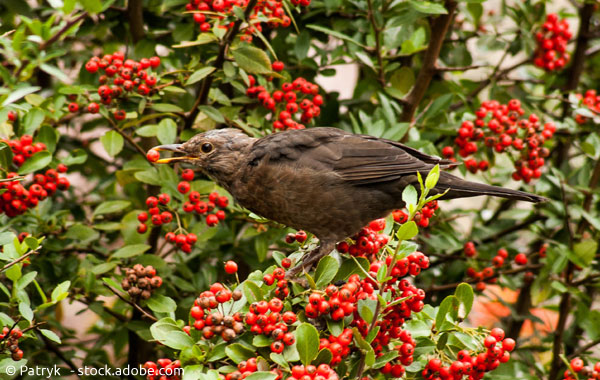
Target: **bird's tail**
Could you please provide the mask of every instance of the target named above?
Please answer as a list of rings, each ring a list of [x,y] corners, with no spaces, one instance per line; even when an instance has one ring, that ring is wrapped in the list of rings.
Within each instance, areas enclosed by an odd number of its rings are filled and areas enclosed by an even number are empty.
[[[441,199],[449,199],[487,195],[510,199],[526,201],[534,203],[546,202],[547,198],[537,195],[521,191],[495,186],[474,182],[467,181],[446,172],[442,172],[438,183],[434,189],[441,192],[449,190]]]

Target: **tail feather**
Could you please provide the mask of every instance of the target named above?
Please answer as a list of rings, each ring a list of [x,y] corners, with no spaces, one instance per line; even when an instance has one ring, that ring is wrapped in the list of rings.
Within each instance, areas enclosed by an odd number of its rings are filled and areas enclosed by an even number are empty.
[[[538,195],[516,190],[474,182],[467,181],[446,172],[442,172],[438,183],[435,189],[441,192],[448,190],[446,194],[440,199],[449,199],[487,195],[510,199],[526,201],[534,203],[546,202],[548,199]]]

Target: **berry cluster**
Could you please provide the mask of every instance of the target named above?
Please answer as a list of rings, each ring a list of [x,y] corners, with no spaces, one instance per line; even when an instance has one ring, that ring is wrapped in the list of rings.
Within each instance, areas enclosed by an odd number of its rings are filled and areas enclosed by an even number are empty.
[[[577,357],[570,360],[570,369],[567,369],[564,373],[563,380],[571,380],[582,379],[586,378],[589,380],[596,380],[600,379],[600,362],[596,362],[593,368],[590,366],[585,366],[585,362],[581,358]]]
[[[300,365],[293,366],[291,370],[291,376],[286,380],[338,380],[339,377],[335,371],[327,364],[320,364],[318,367],[311,365],[306,366]]]
[[[301,230],[300,230],[295,233],[291,233],[287,234],[285,240],[287,244],[292,244],[295,242],[297,242],[301,244],[305,242],[308,236],[306,232]]]
[[[264,335],[274,340],[270,346],[271,351],[275,353],[282,353],[285,347],[295,344],[295,338],[294,334],[288,331],[290,325],[294,324],[298,318],[293,311],[286,311],[282,313],[284,304],[281,299],[275,297],[267,301],[260,301],[251,304],[244,318],[245,323],[251,326],[250,331],[256,335]]]
[[[121,284],[122,288],[129,293],[130,298],[139,298],[146,300],[150,298],[154,290],[158,288],[162,285],[162,278],[156,275],[156,269],[152,266],[149,265],[145,267],[141,264],[137,264],[132,268],[125,269],[125,277],[122,279]]]
[[[131,59],[125,59],[123,52],[116,52],[112,54],[107,54],[101,57],[92,57],[85,65],[85,69],[90,73],[100,73],[99,81],[100,85],[97,90],[101,103],[107,106],[111,105],[115,99],[122,98],[127,98],[129,93],[134,91],[143,96],[151,95],[155,90],[155,86],[157,82],[157,78],[155,74],[149,74],[148,69],[156,70],[160,64],[160,57],[143,58],[139,61],[135,61]],[[113,111],[113,117],[119,121],[125,119],[127,113],[123,110],[116,107]],[[94,114],[99,112],[100,106],[97,102],[90,102],[87,106],[87,112]],[[68,107],[70,112],[76,112],[80,109],[78,103],[72,102]]]
[[[569,31],[569,25],[566,19],[559,19],[557,14],[552,13],[547,15],[546,20],[542,26],[542,30],[538,31],[535,36],[538,46],[535,53],[534,64],[538,67],[542,68],[547,71],[553,71],[562,69],[570,60],[570,55],[566,51],[567,45],[573,34]]]
[[[532,114],[527,118],[522,118],[525,112],[521,107],[520,100],[512,99],[506,104],[501,104],[497,101],[485,101],[475,113],[477,118],[475,122],[469,121],[464,121],[458,131],[458,135],[454,141],[459,148],[458,154],[465,159],[479,150],[478,143],[482,142],[485,146],[498,153],[508,152],[512,150],[518,152],[520,156],[514,163],[515,170],[512,176],[515,181],[521,180],[526,183],[541,176],[541,170],[550,152],[547,148],[543,147],[544,142],[553,137],[556,127],[552,122],[541,125],[538,115]],[[486,171],[489,167],[489,162],[485,160],[477,161],[474,157],[464,160],[465,167],[474,174],[479,170]],[[450,146],[445,146],[441,153],[447,158],[454,159],[454,149]]]
[[[0,189],[6,189],[0,196],[0,214],[4,212],[9,217],[13,217],[24,213],[27,209],[35,207],[41,201],[52,195],[58,190],[66,190],[70,187],[70,183],[68,179],[60,175],[68,170],[67,166],[63,164],[59,164],[56,169],[49,169],[43,174],[35,174],[31,183],[26,187],[23,182],[16,180],[10,182],[10,179],[18,177],[18,174],[14,172],[9,172],[6,177],[7,181],[0,182]],[[46,150],[45,144],[41,143],[33,143],[33,138],[29,135],[23,135],[20,139],[8,140],[1,140],[9,145],[13,153],[13,163],[16,167],[20,167],[25,162],[35,153]]]
[[[11,354],[11,358],[15,361],[19,361],[23,358],[24,352],[18,347],[18,340],[23,336],[23,332],[17,327],[16,327],[11,330],[9,327],[5,326],[0,336],[0,340],[3,346],[3,349],[7,349]]]
[[[435,212],[439,207],[437,200],[434,200],[424,205],[422,209],[416,213],[413,219],[417,224],[419,226],[425,228],[429,226],[430,219],[434,216]],[[408,220],[408,213],[403,210],[396,210],[392,212],[392,214],[395,222],[402,224]]]
[[[274,296],[279,299],[282,300],[288,296],[289,294],[288,282],[285,278],[285,269],[290,268],[292,261],[288,258],[284,258],[281,262],[281,267],[275,268],[272,273],[268,273],[263,276],[263,280],[266,285],[270,286],[276,283],[276,287],[274,291]]]
[[[196,330],[200,330],[204,339],[209,340],[220,335],[226,341],[231,341],[244,331],[244,326],[242,322],[242,315],[238,312],[231,315],[227,315],[223,312],[224,308],[219,311],[219,306],[231,300],[236,301],[242,298],[242,292],[236,288],[233,292],[218,282],[212,284],[209,290],[202,292],[194,302],[194,306],[190,309],[190,316],[193,321],[192,325]],[[191,330],[191,326],[187,326],[184,330],[189,334]]]
[[[402,377],[405,372],[404,366],[409,366],[414,360],[413,356],[416,344],[409,331],[400,329],[399,331],[395,331],[394,335],[398,334],[397,338],[403,343],[395,346],[395,348],[398,352],[399,356],[394,362],[387,362],[381,369],[382,374],[390,374],[394,377]],[[378,356],[383,355],[380,352]]]
[[[582,101],[583,106],[589,109],[596,114],[600,114],[600,96],[598,96],[596,90],[587,90],[584,95],[578,93],[575,95],[578,100]],[[575,114],[575,121],[579,124],[584,124],[590,119],[580,114]]]
[[[358,257],[365,257],[371,261],[375,260],[379,252],[389,241],[390,237],[382,232],[385,228],[385,219],[381,218],[373,221],[366,227],[365,227],[357,234],[351,238],[353,242],[352,245],[345,241],[344,241],[337,244],[337,250],[341,253],[348,253],[353,256]]]
[[[345,328],[337,337],[332,334],[327,338],[321,338],[320,343],[319,350],[326,348],[329,349],[332,354],[332,358],[329,364],[333,367],[339,364],[350,352],[350,345],[353,339],[353,331],[349,328]]]
[[[194,180],[194,172],[190,169],[184,169],[181,174],[182,180],[177,187],[178,191],[182,194],[188,194],[188,201],[184,202],[182,207],[184,212],[189,213],[195,212],[206,217],[206,224],[211,227],[215,226],[221,221],[225,220],[226,215],[223,209],[227,207],[229,202],[228,198],[226,196],[222,196],[216,192],[213,192],[208,195],[208,201],[203,201],[199,192],[195,191],[190,192],[191,188],[190,181]],[[212,213],[215,207],[222,209]]]
[[[147,370],[147,380],[180,380],[181,378],[180,373],[182,376],[183,372],[181,369],[181,364],[179,360],[172,361],[172,360],[165,358],[161,358],[156,361],[156,363],[151,361],[146,362],[142,367]]]
[[[329,316],[335,321],[341,321],[344,317],[352,315],[356,308],[357,298],[358,293],[361,288],[360,283],[355,276],[350,278],[348,282],[339,288],[332,284],[327,287],[324,294],[318,291],[313,291],[308,298],[308,302],[305,308],[305,315],[309,318],[316,318],[324,316]]]
[[[256,86],[256,81],[254,77],[249,76],[249,86],[246,92],[248,96],[257,98],[265,108],[273,113],[273,131],[291,129],[304,129],[306,124],[311,122],[313,118],[319,116],[321,111],[320,107],[324,102],[322,96],[318,94],[319,90],[318,85],[312,83],[301,77],[297,78],[291,82],[286,82],[281,85],[281,89],[276,90],[271,93],[263,86]],[[297,113],[300,113],[300,122],[293,119]]]
[[[472,353],[467,350],[462,350],[457,353],[456,360],[446,365],[439,358],[430,359],[421,374],[425,380],[444,380],[461,379],[465,376],[472,380],[479,380],[483,378],[486,372],[496,369],[502,363],[506,363],[510,358],[510,352],[515,348],[515,341],[510,338],[505,338],[505,334],[503,330],[499,328],[493,328],[489,335],[485,337],[483,343],[485,351],[478,353]]]
[[[201,32],[207,32],[211,30],[213,24],[219,25],[218,27],[227,30],[231,28],[234,24],[234,17],[233,6],[244,8],[248,5],[248,0],[190,0],[185,9],[193,13],[194,22],[198,24]],[[259,19],[268,19],[267,26],[272,29],[279,27],[288,27],[291,23],[291,19],[287,16],[281,0],[271,1],[266,1],[260,0],[253,9],[248,26],[242,29],[243,34],[239,37],[243,41],[251,42],[255,31],[262,32],[263,27]],[[310,5],[310,0],[292,0],[293,5],[299,5],[306,6]]]
[[[219,375],[221,379],[226,380],[242,380],[244,379],[253,373],[258,371],[258,367],[257,358],[253,357],[239,363],[236,370],[225,375]],[[277,368],[270,371],[278,376],[274,380],[279,380],[283,377],[283,373]]]

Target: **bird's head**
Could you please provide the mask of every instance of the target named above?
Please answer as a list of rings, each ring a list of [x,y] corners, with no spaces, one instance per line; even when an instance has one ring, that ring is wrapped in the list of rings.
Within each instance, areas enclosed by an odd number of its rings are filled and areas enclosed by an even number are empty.
[[[206,174],[214,178],[219,182],[226,182],[228,178],[239,168],[245,152],[256,139],[250,137],[237,129],[229,128],[208,131],[195,136],[183,144],[177,144],[161,145],[151,149],[161,151],[169,151],[174,152],[174,156],[169,158],[163,158],[156,161],[156,163],[162,163],[185,162],[193,164]]]

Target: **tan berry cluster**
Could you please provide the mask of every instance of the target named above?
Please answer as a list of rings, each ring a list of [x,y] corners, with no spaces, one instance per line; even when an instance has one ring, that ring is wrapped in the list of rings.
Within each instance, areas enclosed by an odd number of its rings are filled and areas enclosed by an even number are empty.
[[[584,95],[578,93],[575,95],[577,99],[581,101],[583,105],[594,113],[600,114],[600,96],[598,96],[596,90],[587,90]],[[584,124],[590,119],[580,114],[575,114],[575,121],[579,124]]]
[[[336,249],[341,253],[348,253],[353,256],[358,257],[365,257],[371,261],[375,259],[380,250],[389,242],[390,237],[382,232],[386,226],[385,219],[381,218],[373,221],[366,227],[365,227],[357,234],[351,238],[352,244],[345,241],[338,243]]]
[[[513,99],[506,104],[501,104],[495,100],[483,102],[481,106],[475,113],[477,118],[475,122],[469,121],[464,121],[458,131],[458,135],[454,141],[459,148],[458,154],[464,158],[469,158],[464,161],[465,166],[470,172],[475,173],[479,170],[486,171],[489,167],[489,162],[485,159],[478,161],[473,156],[479,149],[480,143],[497,153],[514,151],[520,155],[514,162],[515,171],[512,176],[514,180],[528,183],[533,179],[539,178],[542,173],[541,169],[544,165],[550,151],[542,145],[547,141],[552,138],[556,130],[556,126],[551,122],[541,125],[539,117],[534,113],[525,118],[523,116],[525,112],[522,108],[519,100]],[[447,158],[454,159],[455,152],[451,146],[445,146],[441,153]]]
[[[535,36],[538,46],[535,53],[534,64],[538,67],[542,68],[547,71],[553,71],[562,69],[570,61],[570,55],[566,51],[568,42],[572,38],[572,34],[569,29],[569,24],[566,19],[559,19],[557,14],[552,13],[547,15],[546,20],[543,25],[541,30],[537,32]]]
[[[234,25],[234,15],[233,8],[237,7],[245,9],[248,4],[248,0],[190,0],[184,9],[194,12],[193,15],[194,22],[198,24],[201,32],[209,32],[214,24],[223,29],[228,30]],[[270,20],[266,23],[270,29],[281,27],[288,27],[291,23],[291,19],[286,14],[282,0],[258,0],[250,17],[249,26],[243,27],[240,39],[248,42],[252,41],[253,36],[257,31],[261,33],[263,28],[261,20],[265,18]],[[292,0],[293,5],[299,5],[306,6],[310,5],[310,0]]]
[[[33,175],[33,179],[28,186],[25,182],[17,180],[11,181],[10,179],[18,177],[17,172],[8,172],[5,178],[9,180],[0,182],[0,190],[6,189],[6,191],[0,193],[0,214],[4,213],[9,217],[13,217],[24,213],[30,208],[35,207],[41,201],[52,195],[58,190],[67,190],[70,186],[69,180],[61,175],[68,170],[67,166],[63,164],[59,164],[56,169],[47,169],[43,175],[41,173]],[[32,135],[23,135],[19,139],[7,140],[0,140],[5,143],[10,147],[13,154],[13,163],[17,168],[21,166],[36,153],[47,150],[46,145],[40,142],[34,144]]]
[[[574,357],[570,362],[570,368],[565,371],[563,376],[563,380],[574,380],[587,378],[587,380],[596,380],[600,379],[600,362],[596,362],[593,367],[589,366],[585,366],[584,360],[578,357]]]
[[[172,361],[171,359],[165,358],[160,358],[156,362],[150,361],[146,362],[143,367],[147,372],[147,380],[180,380],[181,378],[180,374],[184,374],[181,370],[181,364],[179,360]]]
[[[160,63],[160,57],[143,58],[139,61],[135,61],[131,59],[125,59],[123,52],[116,52],[112,54],[107,54],[101,57],[92,57],[85,65],[85,69],[90,73],[94,74],[96,73],[101,74],[99,78],[100,85],[97,90],[101,103],[107,106],[113,105],[113,100],[127,98],[131,92],[136,92],[140,95],[145,96],[151,95],[155,90],[155,86],[157,82],[156,74],[151,73],[159,67]],[[125,119],[126,115],[125,111],[117,106],[113,111],[113,117],[119,121]],[[94,114],[99,112],[101,106],[96,102],[90,102],[87,106],[87,111]],[[80,109],[77,103],[70,103],[68,107],[71,112],[76,112]]]
[[[145,267],[141,264],[137,264],[132,268],[125,268],[125,275],[121,282],[122,288],[133,298],[139,298],[145,300],[149,299],[155,289],[159,288],[162,284],[162,278],[156,275],[156,271],[154,267],[149,265]]]
[[[242,315],[238,312],[229,315],[224,312],[223,304],[231,300],[236,301],[242,298],[242,292],[236,288],[233,292],[218,282],[212,284],[209,290],[201,293],[194,302],[194,306],[190,310],[190,316],[193,321],[192,324],[195,329],[201,331],[204,339],[209,340],[219,336],[227,342],[233,340],[240,334],[244,332],[244,327]],[[190,335],[191,330],[191,326],[186,326],[184,330]]]
[[[11,358],[15,361],[19,361],[23,358],[24,352],[19,348],[18,343],[19,339],[23,336],[23,332],[17,327],[15,327],[11,330],[8,326],[4,326],[2,332],[0,335],[0,342],[2,345],[0,351],[8,350],[11,354]]]
[[[257,98],[265,108],[273,113],[273,118],[272,122],[274,131],[292,129],[304,129],[306,124],[310,123],[314,117],[320,116],[320,108],[323,103],[323,97],[317,93],[320,91],[318,85],[312,83],[301,77],[295,79],[291,82],[285,82],[281,85],[281,89],[276,90],[271,93],[264,86],[256,85],[256,81],[253,76],[249,76],[249,86],[246,92],[248,96]],[[300,114],[299,123],[297,114]]]
[[[510,353],[515,347],[515,341],[510,338],[505,338],[505,332],[499,328],[493,328],[489,335],[484,338],[483,345],[485,350],[479,353],[466,350],[462,350],[458,352],[454,361],[445,365],[443,361],[437,358],[430,359],[421,374],[425,380],[447,380],[462,379],[466,377],[471,380],[482,380],[486,373],[495,369],[502,363],[506,363],[510,358]]]

